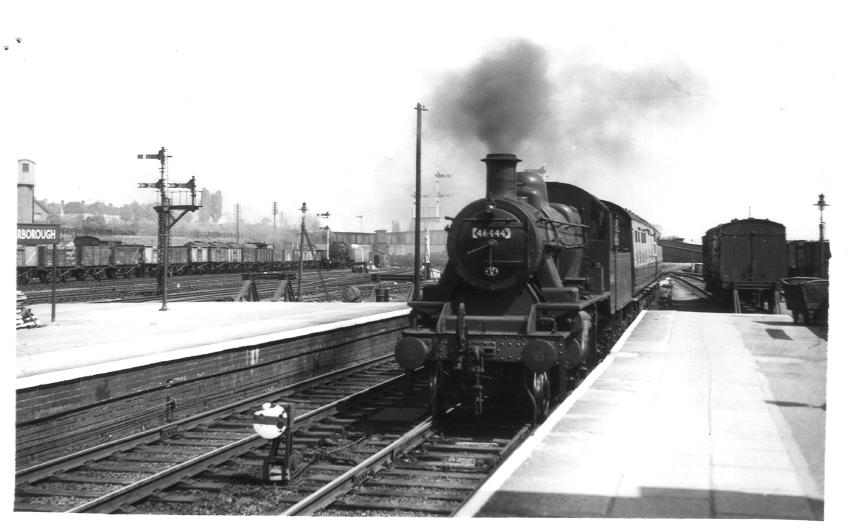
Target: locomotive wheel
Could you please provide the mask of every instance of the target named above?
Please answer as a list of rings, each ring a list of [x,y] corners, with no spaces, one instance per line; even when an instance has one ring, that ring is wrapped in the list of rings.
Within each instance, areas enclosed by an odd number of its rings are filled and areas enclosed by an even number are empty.
[[[547,372],[533,373],[531,383],[531,395],[534,402],[534,423],[541,423],[547,415],[549,410],[551,397],[551,389],[549,377]]]
[[[440,394],[443,376],[441,372],[442,370],[441,362],[433,362],[428,364],[428,379],[430,402],[431,415],[434,417],[438,416],[443,410],[442,409]]]

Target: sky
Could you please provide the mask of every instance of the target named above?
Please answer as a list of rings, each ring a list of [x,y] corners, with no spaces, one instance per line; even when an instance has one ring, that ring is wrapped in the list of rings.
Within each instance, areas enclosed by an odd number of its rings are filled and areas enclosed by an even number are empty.
[[[481,101],[462,112],[456,102],[481,92],[472,79],[489,76],[516,81],[512,92],[492,94],[498,104],[514,107],[496,127],[527,119],[522,133],[498,148],[517,153],[525,169],[545,166],[549,180],[574,183],[629,209],[658,226],[664,235],[697,241],[709,227],[748,215],[784,222],[790,238],[816,239],[820,214],[813,204],[822,192],[830,204],[840,204],[837,184],[847,172],[838,117],[845,108],[846,73],[839,50],[839,18],[833,4],[640,2],[638,7],[627,3],[509,2],[330,2],[4,2],[0,26],[0,66],[4,107],[0,162],[12,180],[20,157],[35,161],[36,198],[47,201],[153,202],[156,193],[136,186],[158,179],[158,162],[136,157],[168,148],[170,181],[184,182],[194,175],[199,186],[223,192],[225,213],[231,215],[239,203],[242,217],[254,223],[269,217],[275,200],[289,223],[297,222],[302,201],[312,213],[331,212],[328,224],[337,231],[388,229],[395,218],[406,228],[412,211],[415,176],[416,103],[425,104],[422,129],[422,186],[426,211],[433,211],[435,172],[452,175],[440,181],[440,216],[451,215],[484,192],[484,157],[493,146],[468,130],[493,102]]]

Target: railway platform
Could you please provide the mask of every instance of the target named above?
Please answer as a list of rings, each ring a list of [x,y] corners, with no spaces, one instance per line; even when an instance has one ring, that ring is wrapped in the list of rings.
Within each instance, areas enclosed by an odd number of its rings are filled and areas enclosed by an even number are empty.
[[[794,325],[789,315],[722,314],[669,311],[643,311],[600,366],[496,472],[459,511],[457,516],[474,517],[678,518],[743,518],[801,520],[824,520],[825,431],[827,342],[824,328]]]
[[[16,332],[16,466],[31,466],[72,451],[84,449],[173,423],[223,404],[262,394],[277,394],[284,389],[361,365],[388,362],[410,310],[402,303],[270,303],[174,302],[163,312],[157,302],[143,303],[91,303],[58,305],[56,320],[43,327],[22,329]],[[50,322],[50,306],[29,306],[42,322]]]
[[[409,310],[404,303],[261,303],[171,302],[167,311],[159,311],[160,302],[140,303],[86,303],[57,305],[56,321],[39,328],[18,331],[16,339],[16,376],[18,388],[28,387],[137,367],[158,362],[177,360],[230,349],[237,349],[334,330],[407,314]],[[50,322],[50,305],[30,305],[31,310],[42,323]]]

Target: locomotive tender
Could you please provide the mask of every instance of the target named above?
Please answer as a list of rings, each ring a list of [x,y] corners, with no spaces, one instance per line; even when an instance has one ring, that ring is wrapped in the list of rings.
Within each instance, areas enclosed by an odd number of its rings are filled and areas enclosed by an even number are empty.
[[[546,417],[551,403],[564,398],[592,361],[598,361],[598,346],[611,340],[653,295],[658,283],[660,260],[657,231],[646,221],[618,205],[598,199],[581,188],[565,183],[545,183],[540,172],[515,170],[520,160],[513,154],[489,154],[486,159],[486,197],[464,206],[448,228],[447,249],[449,260],[438,284],[423,286],[421,299],[409,301],[411,324],[395,347],[395,360],[408,371],[424,366],[429,376],[431,412],[436,416],[458,400],[474,402],[475,412],[481,414],[485,400],[497,395],[502,388],[526,387],[534,422]]]

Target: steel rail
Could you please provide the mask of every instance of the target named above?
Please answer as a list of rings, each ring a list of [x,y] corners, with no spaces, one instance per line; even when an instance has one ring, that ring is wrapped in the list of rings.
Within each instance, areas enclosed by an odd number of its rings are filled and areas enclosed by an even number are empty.
[[[693,283],[685,277],[674,272],[671,277],[678,281],[693,291],[703,296],[708,299],[715,300],[712,294],[701,287]]]
[[[417,425],[393,442],[306,497],[283,512],[282,516],[305,516],[313,513],[332,504],[337,498],[351,489],[359,478],[386,463],[395,460],[397,456],[402,455],[416,446],[429,435],[433,434],[433,418],[428,418]]]
[[[228,460],[237,455],[253,448],[255,443],[258,447],[268,442],[258,434],[251,434],[241,439],[233,442],[187,461],[168,468],[132,484],[123,487],[86,503],[62,512],[71,513],[83,512],[106,513],[113,512],[122,506],[139,500],[179,482],[210,467]],[[341,406],[370,393],[380,390],[391,384],[403,379],[408,375],[405,373],[327,404],[295,418],[292,423],[301,425],[313,422],[333,413]]]
[[[394,357],[391,353],[367,361],[320,375],[302,381],[246,398],[230,404],[209,410],[119,439],[118,439],[63,456],[16,471],[15,476],[17,486],[48,477],[54,473],[79,466],[96,459],[106,458],[113,453],[138,445],[147,440],[151,441],[159,439],[165,433],[179,427],[191,427],[237,412],[241,408],[289,391],[295,390],[348,374],[354,371],[378,364]]]

